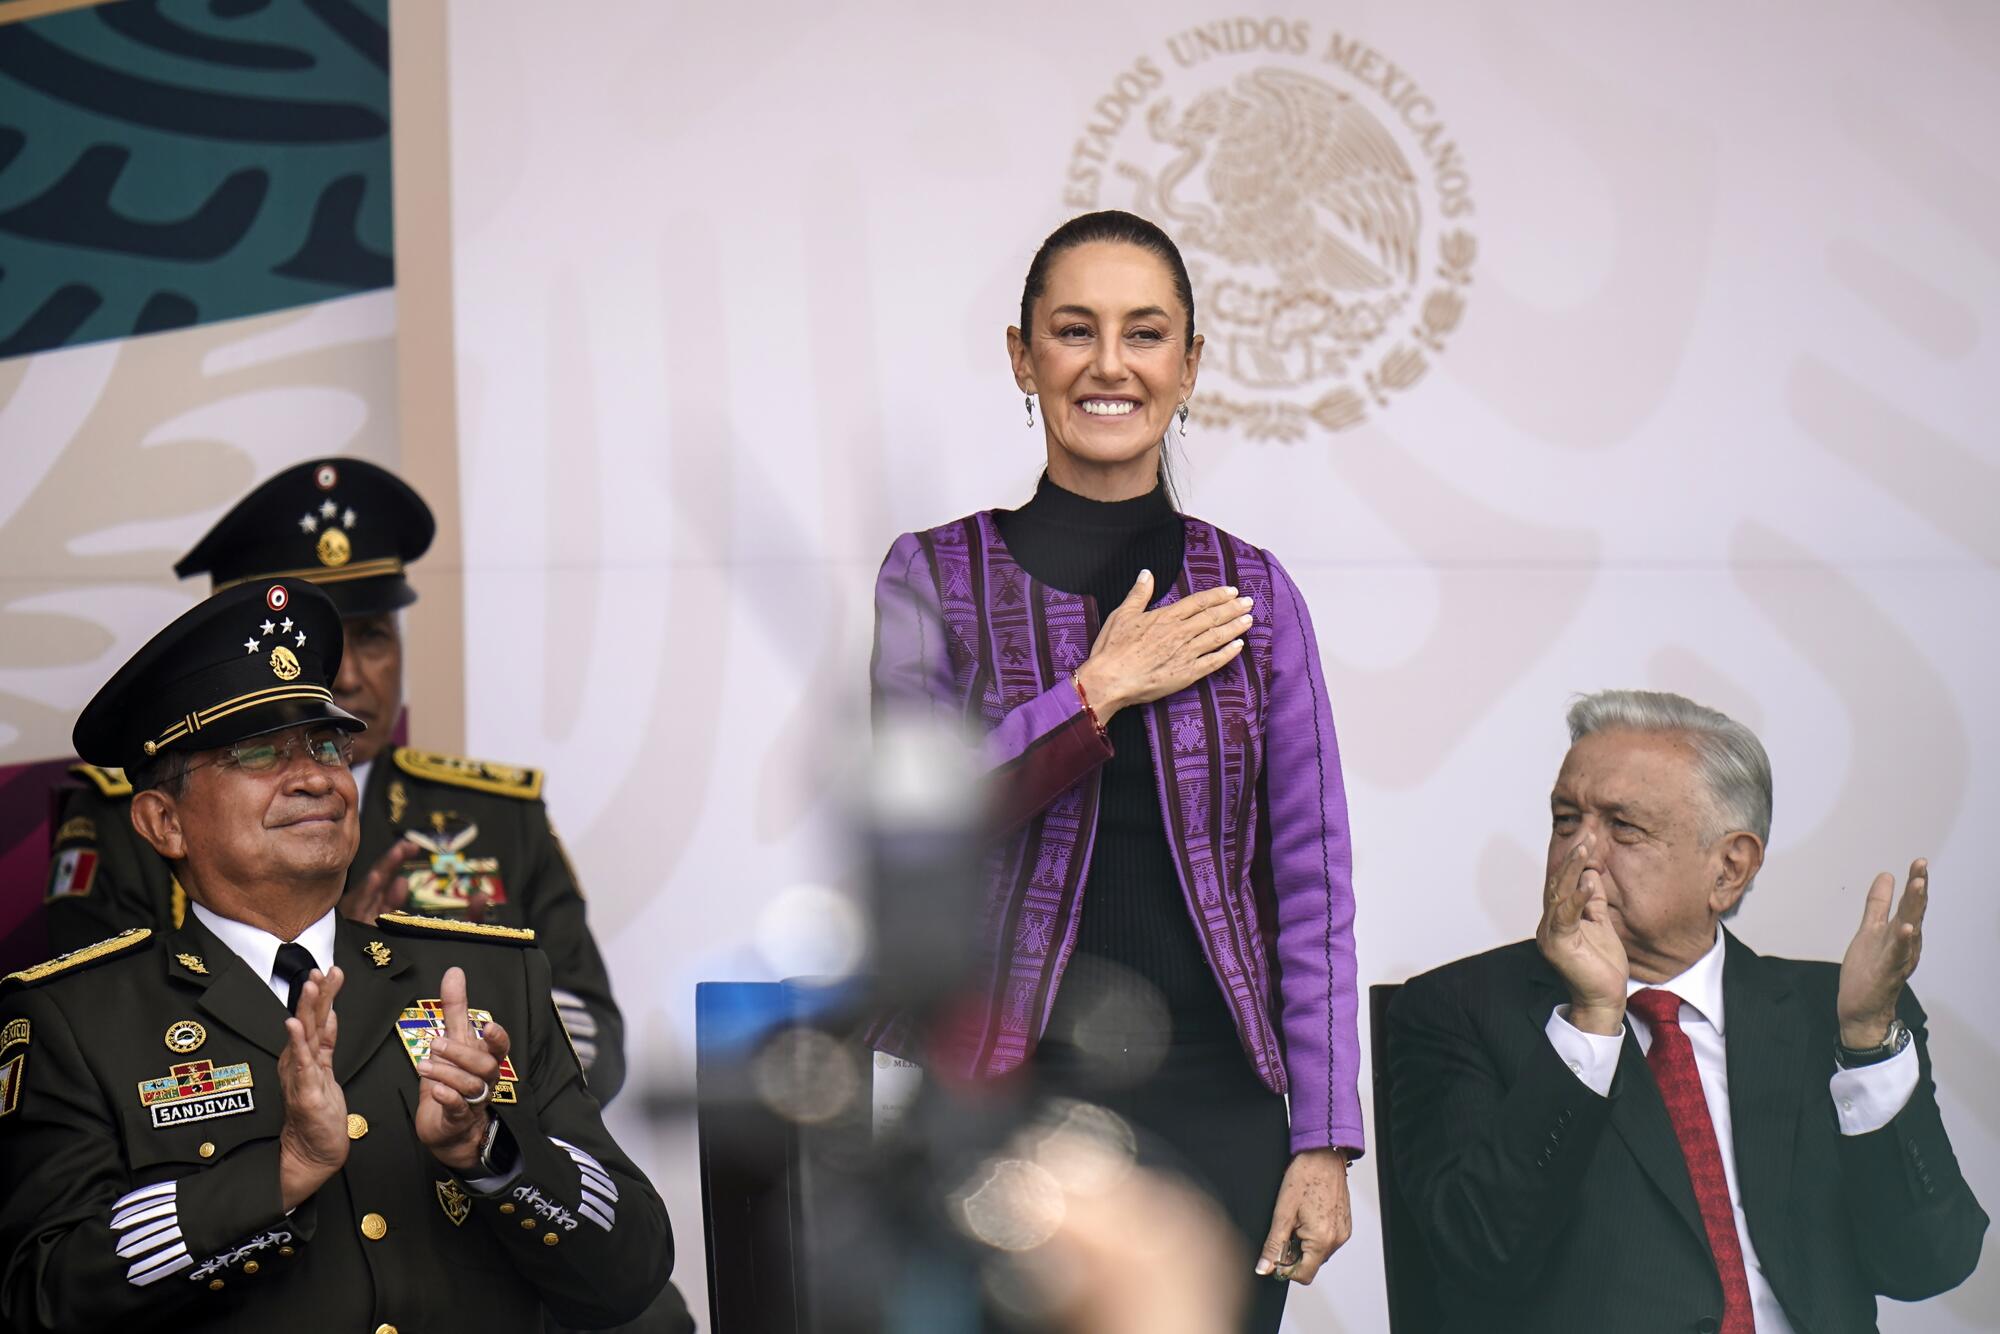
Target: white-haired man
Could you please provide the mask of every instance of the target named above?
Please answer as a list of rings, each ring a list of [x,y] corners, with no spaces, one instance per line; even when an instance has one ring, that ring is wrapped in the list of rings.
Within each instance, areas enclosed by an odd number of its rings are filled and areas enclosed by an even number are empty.
[[[1905,984],[1918,961],[1929,885],[1926,861],[1913,861],[1899,900],[1892,874],[1878,875],[1864,899],[1862,924],[1840,965],[1758,956],[1723,928],[1762,866],[1771,813],[1770,761],[1749,728],[1674,694],[1612,690],[1580,699],[1568,714],[1572,743],[1555,782],[1543,910],[1535,939],[1460,961],[1413,980],[1397,996],[1388,1016],[1394,1171],[1438,1273],[1445,1330],[1729,1334],[1876,1330],[1876,1295],[1914,1301],[1954,1287],[1974,1269],[1987,1220],[1958,1169],[1934,1096],[1923,1012]]]

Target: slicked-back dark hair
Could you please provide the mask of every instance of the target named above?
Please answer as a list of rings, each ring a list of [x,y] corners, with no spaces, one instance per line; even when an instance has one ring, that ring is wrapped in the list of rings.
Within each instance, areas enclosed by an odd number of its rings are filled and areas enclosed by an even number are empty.
[[[1045,292],[1049,267],[1058,256],[1078,246],[1093,243],[1122,243],[1137,246],[1157,256],[1167,267],[1187,314],[1185,335],[1187,345],[1192,348],[1195,326],[1195,302],[1188,270],[1177,246],[1163,229],[1145,218],[1120,210],[1105,210],[1079,215],[1064,223],[1046,238],[1032,260],[1024,285],[1019,326],[1025,337],[1032,337],[1034,305]]]

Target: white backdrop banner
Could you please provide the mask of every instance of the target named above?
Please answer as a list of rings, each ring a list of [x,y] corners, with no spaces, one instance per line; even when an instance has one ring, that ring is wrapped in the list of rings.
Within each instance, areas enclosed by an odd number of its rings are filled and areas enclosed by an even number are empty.
[[[844,876],[832,776],[863,741],[872,575],[895,534],[1029,495],[1043,447],[1024,427],[1002,343],[1033,248],[1065,216],[1099,206],[1138,208],[1169,226],[1187,250],[1209,347],[1181,473],[1186,507],[1277,551],[1312,601],[1349,772],[1362,981],[1385,981],[1532,932],[1566,699],[1607,685],[1673,688],[1756,727],[1777,768],[1771,859],[1737,926],[1762,951],[1839,958],[1875,871],[1933,857],[1935,902],[1920,975],[1948,1127],[1987,1206],[2000,1200],[2000,1056],[1980,1014],[2000,920],[1988,814],[2000,803],[2000,394],[1991,334],[2000,301],[2000,178],[1972,147],[2000,110],[2000,11],[1979,3],[1630,6],[1359,3],[1246,12],[1194,3],[698,6],[607,0],[563,16],[518,0],[454,4],[450,68],[469,727],[474,752],[542,767],[630,1019],[637,1080],[686,1077],[696,980],[769,976],[795,964],[759,925],[786,890]],[[1293,1294],[1290,1331],[1384,1329],[1373,1160],[1357,1171],[1357,1236],[1314,1287]],[[612,1114],[675,1211],[690,1299],[704,1305],[691,1129],[644,1127],[630,1098]],[[1958,1293],[1884,1317],[1898,1331],[1991,1329],[2000,1291],[1990,1264]]]

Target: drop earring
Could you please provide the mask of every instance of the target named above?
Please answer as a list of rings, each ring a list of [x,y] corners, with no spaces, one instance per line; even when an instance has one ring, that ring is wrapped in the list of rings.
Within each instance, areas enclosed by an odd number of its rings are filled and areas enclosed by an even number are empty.
[[[1177,411],[1181,432],[1185,436],[1188,432],[1188,424],[1190,416],[1190,409],[1187,401],[1183,399]]]
[[[1032,395],[1023,396],[1027,415],[1026,424],[1028,428],[1032,428],[1034,424],[1034,400]]]

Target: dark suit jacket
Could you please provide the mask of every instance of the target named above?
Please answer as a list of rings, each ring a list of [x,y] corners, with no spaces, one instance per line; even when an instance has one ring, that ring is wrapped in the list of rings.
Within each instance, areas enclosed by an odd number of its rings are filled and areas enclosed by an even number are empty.
[[[1629,1028],[1611,1094],[1601,1098],[1573,1075],[1545,1037],[1549,1014],[1568,994],[1530,940],[1447,965],[1403,986],[1388,1014],[1394,1169],[1439,1271],[1445,1330],[1702,1334],[1719,1328],[1723,1295],[1683,1158],[1656,1083]],[[1912,1301],[1949,1289],[1971,1274],[1988,1220],[1959,1171],[1935,1101],[1922,1009],[1906,988],[1899,1011],[1914,1033],[1922,1075],[1912,1099],[1891,1124],[1869,1135],[1841,1136],[1827,1083],[1835,1069],[1837,965],[1761,957],[1728,935],[1724,968],[1728,1080],[1739,1191],[1765,1275],[1800,1334],[1874,1331],[1876,1294]]]
[[[373,928],[338,922],[334,958],[346,970],[333,1070],[345,1092],[352,1143],[345,1167],[289,1215],[279,1199],[278,1138],[284,1112],[276,1064],[286,1041],[284,1007],[265,984],[191,914],[180,931],[131,934],[0,982],[0,1157],[0,1325],[17,1330],[315,1331],[390,1328],[543,1334],[543,1311],[591,1330],[637,1316],[667,1281],[673,1248],[663,1203],[605,1129],[552,1004],[547,958],[522,940],[458,923],[385,917]],[[401,1027],[408,1009],[435,997],[450,965],[465,969],[471,1005],[488,1010],[510,1035],[515,1085],[495,1090],[493,1110],[520,1150],[520,1178],[485,1196],[436,1160],[415,1136],[419,1081]],[[157,1087],[171,1072],[179,1083],[162,1101]]]

